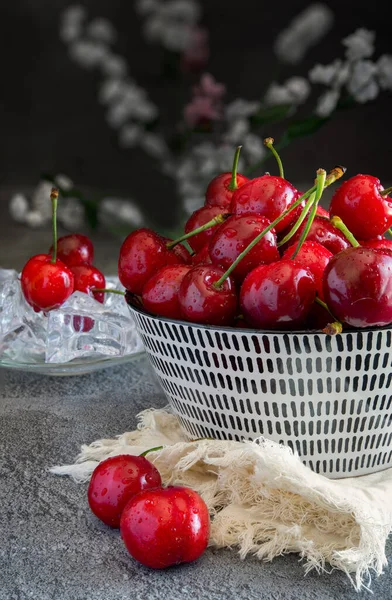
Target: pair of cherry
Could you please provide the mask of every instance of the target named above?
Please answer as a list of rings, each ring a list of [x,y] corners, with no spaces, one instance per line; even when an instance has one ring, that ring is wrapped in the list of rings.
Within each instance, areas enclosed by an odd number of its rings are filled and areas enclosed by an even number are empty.
[[[187,241],[194,254],[185,260],[156,261],[155,247],[159,245],[161,258],[169,249],[167,243],[151,230],[141,229],[127,237],[120,251],[119,278],[129,291],[128,300],[132,302],[135,294],[140,296],[140,302],[148,312],[169,318],[214,325],[233,325],[263,328],[291,328],[305,325],[308,315],[312,324],[315,312],[318,322],[321,304],[324,321],[331,320],[331,312],[347,324],[362,327],[391,323],[392,315],[388,307],[391,303],[388,251],[383,250],[392,243],[382,236],[392,224],[392,202],[376,177],[359,174],[348,180],[335,191],[328,211],[317,206],[320,195],[315,201],[316,185],[303,195],[284,178],[280,162],[280,176],[266,175],[250,180],[236,173],[236,154],[232,173],[222,173],[212,180],[206,191],[205,204],[194,212],[185,225],[185,234],[176,243]],[[319,192],[344,174],[344,168],[331,171],[319,188]],[[139,249],[149,239],[150,254],[141,255]],[[340,214],[349,227],[340,227],[336,218]],[[358,244],[350,231],[361,237],[360,249],[353,249]],[[337,279],[343,292],[337,293]],[[272,148],[273,141],[269,138],[266,145]]]
[[[101,290],[105,288],[105,278],[102,272],[93,265],[94,255],[94,248],[92,242],[87,236],[75,233],[63,236],[57,239],[56,217],[58,190],[53,188],[51,194],[51,198],[53,210],[53,243],[48,253],[35,255],[28,260],[21,273],[21,287],[27,302],[37,311],[47,312],[61,306],[74,291],[78,291],[93,295],[96,300],[103,303],[104,299],[104,293],[94,289]]]

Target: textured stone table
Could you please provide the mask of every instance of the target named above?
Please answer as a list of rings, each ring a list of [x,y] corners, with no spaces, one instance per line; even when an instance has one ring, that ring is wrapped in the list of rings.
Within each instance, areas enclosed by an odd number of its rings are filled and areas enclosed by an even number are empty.
[[[89,510],[86,497],[87,484],[76,484],[67,477],[60,477],[48,473],[49,466],[72,463],[82,444],[104,437],[112,437],[136,426],[136,414],[147,407],[165,407],[166,400],[144,355],[127,365],[112,367],[91,374],[69,377],[52,377],[0,369],[0,600],[128,600],[181,599],[210,600],[328,600],[343,600],[372,597],[368,591],[356,593],[345,575],[336,571],[331,574],[310,573],[306,577],[298,555],[293,554],[278,558],[270,563],[262,562],[251,556],[241,561],[235,549],[219,550],[208,549],[197,562],[163,571],[152,571],[136,563],[127,552],[117,530],[111,530],[99,522]],[[392,569],[387,567],[384,574],[372,582],[373,597],[379,600],[391,600]],[[392,544],[388,543],[388,556],[392,555]]]

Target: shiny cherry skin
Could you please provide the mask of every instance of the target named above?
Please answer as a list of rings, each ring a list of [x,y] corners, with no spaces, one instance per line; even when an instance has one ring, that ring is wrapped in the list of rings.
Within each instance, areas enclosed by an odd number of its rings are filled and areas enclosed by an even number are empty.
[[[316,214],[309,231],[306,237],[306,241],[313,241],[322,245],[334,254],[335,254],[346,248],[351,247],[350,243],[341,231],[337,228],[326,218]],[[288,246],[297,243],[307,223],[303,222],[296,232],[288,242],[281,247],[281,251],[284,252]]]
[[[232,178],[232,172],[226,172],[218,175],[211,180],[207,187],[205,197],[205,206],[218,206],[225,207],[227,213],[229,211],[234,190],[230,190],[230,186]],[[249,181],[249,178],[237,173],[236,179],[237,189]]]
[[[388,239],[382,236],[378,236],[377,238],[373,238],[368,240],[358,240],[360,246],[375,248],[386,249],[392,250],[392,239]]]
[[[156,272],[146,283],[143,288],[142,295],[142,301],[144,309],[152,314],[171,319],[181,319],[182,315],[178,297],[179,287],[184,277],[191,269],[193,265],[183,265],[171,265],[163,267]]]
[[[92,264],[94,259],[94,247],[92,242],[88,236],[81,234],[74,233],[60,237],[57,242],[57,258],[70,267],[82,264]],[[52,253],[53,245],[49,251],[50,255]]]
[[[213,205],[215,206],[203,206],[193,212],[185,223],[184,232],[188,233],[204,225],[219,214],[227,214],[228,211],[225,207]],[[194,252],[198,252],[209,241],[213,234],[220,225],[218,224],[207,229],[191,237],[187,241]]]
[[[390,250],[363,247],[359,246],[349,248],[339,253],[332,258],[325,269],[323,286],[325,301],[332,313],[342,322],[358,328],[389,325],[392,321],[392,254]]]
[[[285,179],[278,176],[264,175],[259,177],[252,179],[234,192],[229,212],[237,215],[250,214],[254,214],[267,217],[271,222],[281,215],[281,213],[292,205],[301,195],[299,191],[289,182]],[[283,230],[296,220],[303,206],[300,206],[292,211],[275,226],[276,233]]]
[[[193,265],[200,264],[212,264],[211,258],[209,252],[209,242],[207,242],[198,252],[194,253],[191,259],[191,261]]]
[[[162,483],[159,471],[149,460],[142,456],[124,454],[106,458],[96,466],[92,474],[88,488],[87,496],[89,506],[94,515],[107,525],[113,528],[119,528],[121,516],[124,508],[130,499],[140,492],[144,490],[160,487]]]
[[[90,294],[100,303],[104,303],[104,292],[91,292],[92,288],[104,289],[106,284],[105,277],[101,271],[92,265],[84,264],[71,267],[71,270],[74,276],[74,290]]]
[[[392,226],[392,198],[388,196],[382,196],[380,192],[384,189],[379,179],[373,176],[364,174],[357,174],[341,184],[335,191],[331,199],[329,212],[332,216],[339,216],[351,233],[358,239],[367,240],[383,234]]]
[[[291,259],[282,259],[277,262],[259,266],[248,274],[241,287],[240,294],[240,303],[241,311],[247,321],[254,327],[266,329],[292,329],[303,324],[316,296],[316,286],[312,273],[305,267]]]
[[[141,228],[134,231],[127,236],[120,247],[118,263],[118,273],[119,279],[123,286],[130,292],[141,295],[145,283],[151,276],[163,266],[171,264],[178,264],[183,262],[180,256],[173,251],[168,249],[166,239],[151,229],[147,228]]]
[[[22,291],[27,303],[33,307],[36,312],[42,311],[46,312],[60,307],[74,291],[74,277],[71,270],[63,263],[59,260],[52,264],[52,256],[47,254],[40,254],[30,258],[24,266],[20,277]]]
[[[313,276],[315,281],[317,294],[323,300],[323,274],[326,266],[333,255],[329,250],[317,242],[305,240],[295,258],[295,262],[300,264],[309,269]],[[291,258],[296,250],[296,243],[287,248],[283,254],[282,258]]]
[[[316,214],[320,216],[322,216],[329,219],[330,218],[330,214],[329,211],[320,205],[318,205],[316,210]]]
[[[189,563],[194,561],[202,555],[207,547],[210,533],[210,519],[207,505],[197,492],[188,487],[182,486],[169,486],[141,492],[132,498],[125,507],[122,514],[120,524],[120,534],[126,548],[133,558],[145,566],[154,569],[162,569],[183,563]]]
[[[192,260],[192,256],[188,249],[181,243],[177,243],[171,250],[178,258],[178,262],[182,264],[191,264]],[[167,238],[165,237],[164,239],[166,243],[169,243],[173,241],[171,238]]]
[[[196,323],[214,325],[231,325],[237,313],[238,299],[234,281],[229,276],[219,288],[213,285],[224,275],[225,269],[211,265],[202,264],[193,266],[191,270],[187,273],[181,282],[178,295],[181,311],[185,320]]]
[[[233,215],[226,220],[213,235],[209,243],[209,253],[213,264],[227,270],[234,261],[261,232],[270,225],[270,221],[265,217],[254,215]],[[231,273],[231,277],[238,283],[242,282],[246,275],[253,269],[261,264],[267,264],[279,260],[280,256],[277,246],[275,229],[272,229],[245,255]]]

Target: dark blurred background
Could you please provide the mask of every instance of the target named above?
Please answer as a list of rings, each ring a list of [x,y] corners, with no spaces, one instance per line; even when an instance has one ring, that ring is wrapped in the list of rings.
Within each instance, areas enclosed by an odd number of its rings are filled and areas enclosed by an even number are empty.
[[[115,133],[105,121],[105,108],[97,102],[97,75],[81,68],[69,58],[65,44],[59,38],[59,22],[61,11],[72,3],[65,0],[14,0],[0,3],[1,86],[0,99],[0,174],[2,185],[7,188],[36,185],[42,172],[65,173],[78,184],[133,197],[160,223],[168,225],[177,202],[172,180],[159,174],[151,159],[138,150],[124,150],[119,147]],[[227,85],[226,101],[239,97],[254,100],[273,76],[274,62],[272,46],[277,35],[309,2],[294,0],[267,1],[259,0],[202,0],[203,13],[202,22],[210,32],[210,59],[205,70]],[[301,139],[282,152],[287,178],[295,182],[309,181],[319,166],[328,169],[338,163],[346,166],[349,173],[366,172],[378,176],[384,184],[392,181],[391,151],[392,111],[390,94],[382,93],[376,101],[341,113],[313,136]],[[80,3],[88,9],[90,17],[106,17],[114,24],[119,34],[116,50],[127,58],[133,78],[149,91],[154,101],[173,123],[189,97],[189,85],[174,79],[163,80],[161,76],[162,53],[160,48],[146,43],[141,33],[141,18],[135,13],[133,0],[85,0]],[[376,2],[340,1],[327,2],[335,14],[335,22],[331,31],[304,59],[299,66],[285,69],[281,74],[282,79],[293,74],[306,75],[316,61],[326,65],[345,53],[340,40],[361,27],[376,31],[376,54],[391,53],[391,24]],[[264,134],[279,138],[280,128],[272,126]],[[7,211],[6,196],[2,196],[0,215]]]

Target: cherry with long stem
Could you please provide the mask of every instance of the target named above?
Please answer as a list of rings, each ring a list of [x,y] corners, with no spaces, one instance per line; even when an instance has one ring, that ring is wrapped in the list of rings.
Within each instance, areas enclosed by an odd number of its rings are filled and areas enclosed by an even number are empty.
[[[233,161],[232,171],[232,175],[231,180],[228,187],[229,190],[232,191],[236,190],[238,188],[237,179],[238,166],[240,153],[242,146],[238,146],[235,153]]]
[[[58,188],[52,187],[50,197],[52,205],[52,232],[53,240],[52,261],[51,259],[52,264],[55,264],[57,259],[57,208],[59,192]]]
[[[213,284],[217,288],[221,286],[226,279],[232,272],[245,255],[278,223],[288,214],[298,206],[301,204],[304,199],[309,197],[312,193],[317,191],[318,185],[316,184],[303,194],[289,207],[284,211],[274,220],[257,236],[252,241],[245,249],[225,272],[220,279]],[[338,166],[331,170],[325,178],[324,187],[329,186],[343,176],[346,170],[344,167]]]
[[[278,164],[279,172],[279,176],[284,179],[284,173],[283,164],[280,157],[278,153],[274,147],[274,139],[271,137],[269,137],[264,139],[264,145],[268,148],[270,149],[276,160]]]
[[[209,221],[201,226],[189,232],[184,234],[175,240],[171,241],[166,244],[167,248],[170,250],[175,246],[180,243],[202,232],[215,226],[223,223],[230,216],[230,213],[223,214],[219,214]]]
[[[295,234],[305,219],[315,199],[315,193],[313,193],[308,199],[302,211],[301,212],[299,217],[293,226],[290,230],[277,244],[278,247],[280,247],[287,243]]]
[[[357,240],[351,232],[344,223],[342,219],[341,218],[337,216],[333,216],[330,220],[330,221],[335,227],[341,231],[353,247],[357,247],[361,245],[359,243]]]

